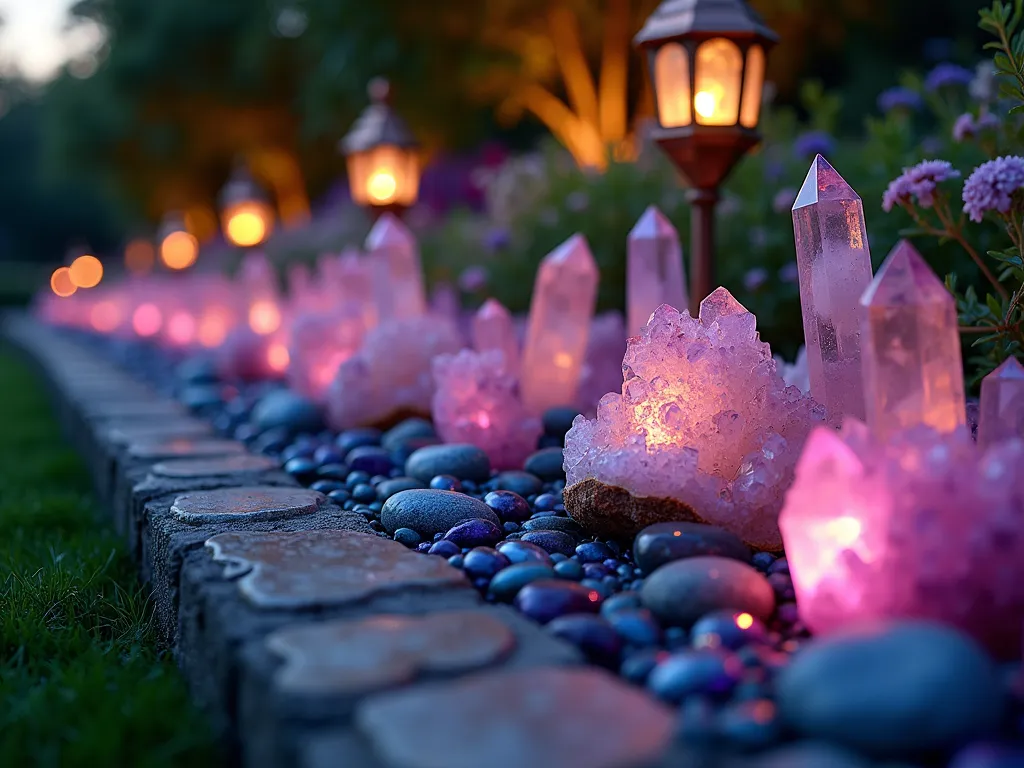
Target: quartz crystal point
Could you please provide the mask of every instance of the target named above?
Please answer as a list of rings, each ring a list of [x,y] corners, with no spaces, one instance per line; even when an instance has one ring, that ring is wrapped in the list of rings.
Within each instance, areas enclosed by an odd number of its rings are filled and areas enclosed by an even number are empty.
[[[892,251],[863,297],[864,378],[868,425],[879,440],[898,430],[924,425],[945,433],[965,423],[965,397],[960,343],[954,299],[910,243],[902,240]]]
[[[452,284],[445,282],[440,282],[434,285],[430,300],[430,309],[432,313],[458,324],[461,312],[461,304],[457,290]]]
[[[456,353],[462,346],[461,334],[449,321],[427,315],[384,322],[367,333],[358,352],[340,365],[327,394],[328,418],[332,427],[338,430],[382,423],[403,412],[430,413],[434,385],[431,364],[435,355]]]
[[[391,213],[384,213],[376,222],[367,237],[365,245],[373,269],[374,291],[380,320],[389,319],[402,319],[424,315],[427,310],[426,293],[418,246],[412,233],[404,223]]]
[[[677,500],[694,511],[702,520],[728,528],[755,546],[774,550],[782,547],[777,518],[799,451],[810,428],[823,420],[823,409],[794,387],[787,387],[778,374],[769,346],[759,340],[755,318],[721,287],[701,303],[699,320],[666,305],[659,306],[640,335],[629,339],[622,365],[623,381],[620,391],[602,397],[594,420],[578,416],[566,437],[564,456],[569,485],[593,478],[607,485],[624,488],[634,496]]]
[[[432,416],[439,435],[445,442],[474,444],[486,452],[494,468],[513,469],[521,467],[525,459],[536,450],[542,427],[539,417],[527,414],[519,397],[517,381],[507,370],[502,352],[493,350],[481,353],[463,350],[456,355],[443,355],[434,359],[433,367],[436,389],[433,399]]]
[[[652,312],[663,303],[681,309],[687,306],[687,291],[682,262],[682,252],[677,231],[668,220],[654,205],[645,211],[628,236],[627,275],[627,329],[629,334],[637,334],[647,322]]]
[[[1019,500],[1024,497],[1024,442],[1014,438],[980,450],[965,426],[943,434],[925,426],[896,433],[879,442],[861,422],[850,419],[839,433],[829,428],[816,429],[807,440],[779,521],[802,619],[815,633],[826,633],[848,625],[883,619],[916,618],[936,620],[963,628],[998,655],[1019,658],[1024,607],[1024,521]]]
[[[616,390],[621,386],[622,376],[622,359],[626,351],[627,335],[624,318],[620,312],[610,311],[596,316],[592,322],[584,363],[581,374],[576,406],[580,413],[593,416],[599,401],[607,392]]]
[[[995,370],[982,380],[978,432],[978,443],[984,447],[1012,438],[1024,438],[1024,368],[1014,357],[1010,357]]]
[[[295,390],[316,401],[324,401],[327,391],[340,365],[358,352],[365,330],[364,319],[357,305],[348,304],[331,311],[301,314],[291,325],[289,348],[288,382]]]
[[[516,331],[511,313],[497,299],[489,298],[480,308],[473,317],[471,328],[473,347],[478,352],[497,351],[503,353],[506,371],[515,375],[519,369],[519,346]]]
[[[778,370],[786,384],[795,386],[807,394],[810,390],[810,386],[806,346],[800,346],[795,361],[791,364],[786,363],[784,359],[779,356],[775,356]]]
[[[555,406],[575,403],[592,318],[594,314],[599,276],[598,269],[584,236],[576,234],[545,257],[539,268],[534,287],[523,354],[520,377],[523,400],[529,412],[540,413]]]
[[[356,250],[350,249],[343,252],[336,263],[336,293],[340,304],[358,306],[363,317],[364,327],[368,329],[375,327],[379,320],[378,308],[374,296],[374,281],[370,261]]]
[[[803,321],[807,351],[811,395],[827,409],[829,423],[838,427],[844,415],[864,416],[860,313],[859,300],[872,279],[870,255],[861,198],[819,154],[813,162],[792,209]]]

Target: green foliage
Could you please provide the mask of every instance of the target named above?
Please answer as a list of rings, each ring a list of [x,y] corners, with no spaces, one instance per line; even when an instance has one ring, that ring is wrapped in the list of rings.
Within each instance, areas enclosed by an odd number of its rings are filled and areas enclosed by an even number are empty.
[[[0,353],[0,423],[4,424],[0,450],[0,524],[5,532],[0,552],[0,745],[4,765],[51,767],[133,766],[159,768],[186,765],[198,767],[219,765],[205,721],[191,708],[171,658],[155,652],[150,605],[137,582],[132,564],[113,533],[97,523],[97,513],[81,462],[62,442],[37,381],[11,356]]]

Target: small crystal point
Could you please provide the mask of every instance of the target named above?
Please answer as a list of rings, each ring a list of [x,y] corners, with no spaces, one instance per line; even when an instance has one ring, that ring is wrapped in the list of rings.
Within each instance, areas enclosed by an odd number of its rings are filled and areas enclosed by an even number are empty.
[[[922,425],[929,426],[941,432],[947,432],[966,422],[964,387],[960,344],[954,300],[914,247],[908,241],[901,241],[893,250],[862,297],[865,352],[864,378],[868,425],[877,438],[884,441],[892,432]]]
[[[704,325],[710,325],[722,318],[732,316],[749,314],[748,310],[734,298],[732,294],[724,287],[719,287],[700,302],[699,310],[699,320]]]
[[[864,417],[860,312],[859,300],[872,279],[870,256],[861,199],[820,154],[814,160],[792,210],[811,395],[825,406],[830,424],[838,427],[844,415]]]
[[[373,268],[374,292],[380,320],[416,317],[424,315],[427,310],[426,292],[418,247],[413,234],[399,218],[390,213],[385,213],[377,220],[366,239],[365,246]]]
[[[521,384],[524,404],[531,413],[539,413],[551,407],[574,403],[579,384],[580,374],[587,346],[590,324],[594,314],[599,276],[598,269],[584,237],[577,233],[543,259],[536,277],[523,353]]]
[[[984,448],[1001,441],[1016,438],[1024,439],[1024,368],[1014,357],[1010,357],[982,380],[978,432],[978,441]]]
[[[686,282],[682,264],[682,252],[677,231],[664,215],[654,206],[649,206],[628,236],[627,285],[628,332],[635,335],[646,325],[653,311],[663,303],[681,309],[686,307]]]
[[[503,354],[506,368],[511,373],[517,373],[519,365],[519,355],[518,342],[512,315],[497,299],[489,298],[479,309],[472,320],[471,332],[474,349],[478,352],[499,351]]]

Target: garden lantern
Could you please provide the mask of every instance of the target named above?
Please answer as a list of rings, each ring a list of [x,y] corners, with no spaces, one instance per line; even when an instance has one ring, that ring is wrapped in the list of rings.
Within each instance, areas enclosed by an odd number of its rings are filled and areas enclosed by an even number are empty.
[[[222,225],[226,239],[234,245],[242,247],[250,247],[258,245],[265,241],[273,228],[274,218],[274,210],[262,190],[258,187],[244,167],[238,166],[222,191],[220,196]]]
[[[690,183],[689,199],[693,208],[691,247],[690,308],[694,313],[701,300],[713,290],[714,209],[718,199],[718,187],[741,157],[760,142],[758,128],[767,54],[778,38],[743,0],[663,0],[636,37],[634,43],[646,53],[655,95],[657,126],[652,136]]]
[[[404,121],[392,108],[389,102],[390,88],[386,80],[374,79],[368,88],[371,104],[359,117],[350,131],[341,141],[340,148],[346,159],[351,192],[354,201],[359,205],[370,208],[378,214],[388,211],[399,213],[415,203],[418,195],[420,175],[418,144]]]
[[[170,214],[165,217],[159,233],[159,253],[162,263],[168,268],[174,270],[183,270],[193,265],[198,258],[199,246],[197,238],[188,231],[184,220],[180,215]]]

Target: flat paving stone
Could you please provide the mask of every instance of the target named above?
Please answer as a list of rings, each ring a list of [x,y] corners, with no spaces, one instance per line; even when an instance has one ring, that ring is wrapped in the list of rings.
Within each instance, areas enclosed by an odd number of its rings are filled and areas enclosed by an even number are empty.
[[[392,687],[412,681],[422,674],[448,675],[484,668],[506,657],[515,647],[515,636],[505,624],[488,614],[475,611],[452,611],[422,617],[383,615],[356,621],[343,620],[282,629],[267,638],[268,648],[285,660],[275,676],[274,685],[285,693],[346,695]]]
[[[413,552],[397,542],[377,537],[345,531],[321,531],[317,532],[264,534],[232,532],[217,535],[206,541],[216,561],[226,563],[225,576],[239,576],[238,589],[252,605],[263,608],[304,608],[358,602],[378,593],[413,587],[435,587],[464,586],[466,582],[464,575],[441,558]]]
[[[280,463],[268,457],[254,454],[239,454],[237,455],[199,459],[172,459],[155,463],[149,471],[157,477],[174,478],[218,477],[256,473],[280,469]]]
[[[177,497],[169,510],[178,521],[195,525],[242,520],[255,521],[273,520],[316,512],[326,501],[326,497],[319,492],[303,489],[264,487],[243,487],[194,492]]]
[[[188,458],[194,459],[219,457],[247,452],[244,444],[234,440],[201,438],[174,437],[170,439],[141,441],[130,444],[126,452],[130,459],[149,461],[165,459]]]
[[[87,418],[100,419],[105,419],[135,417],[165,417],[170,418],[185,414],[183,407],[170,399],[162,400],[124,401],[113,401],[106,403],[83,403],[83,411]]]
[[[121,446],[144,441],[161,441],[176,438],[199,438],[214,434],[210,424],[196,420],[183,418],[163,423],[149,424],[145,423],[141,424],[129,422],[125,424],[108,428],[103,435],[106,441],[115,446]]]
[[[565,768],[570,765],[591,768],[623,768],[648,764],[659,759],[671,744],[675,720],[674,713],[644,692],[598,669],[536,668],[528,670],[487,672],[452,682],[428,684],[369,698],[356,710],[356,726],[371,742],[378,757],[390,768]]]

